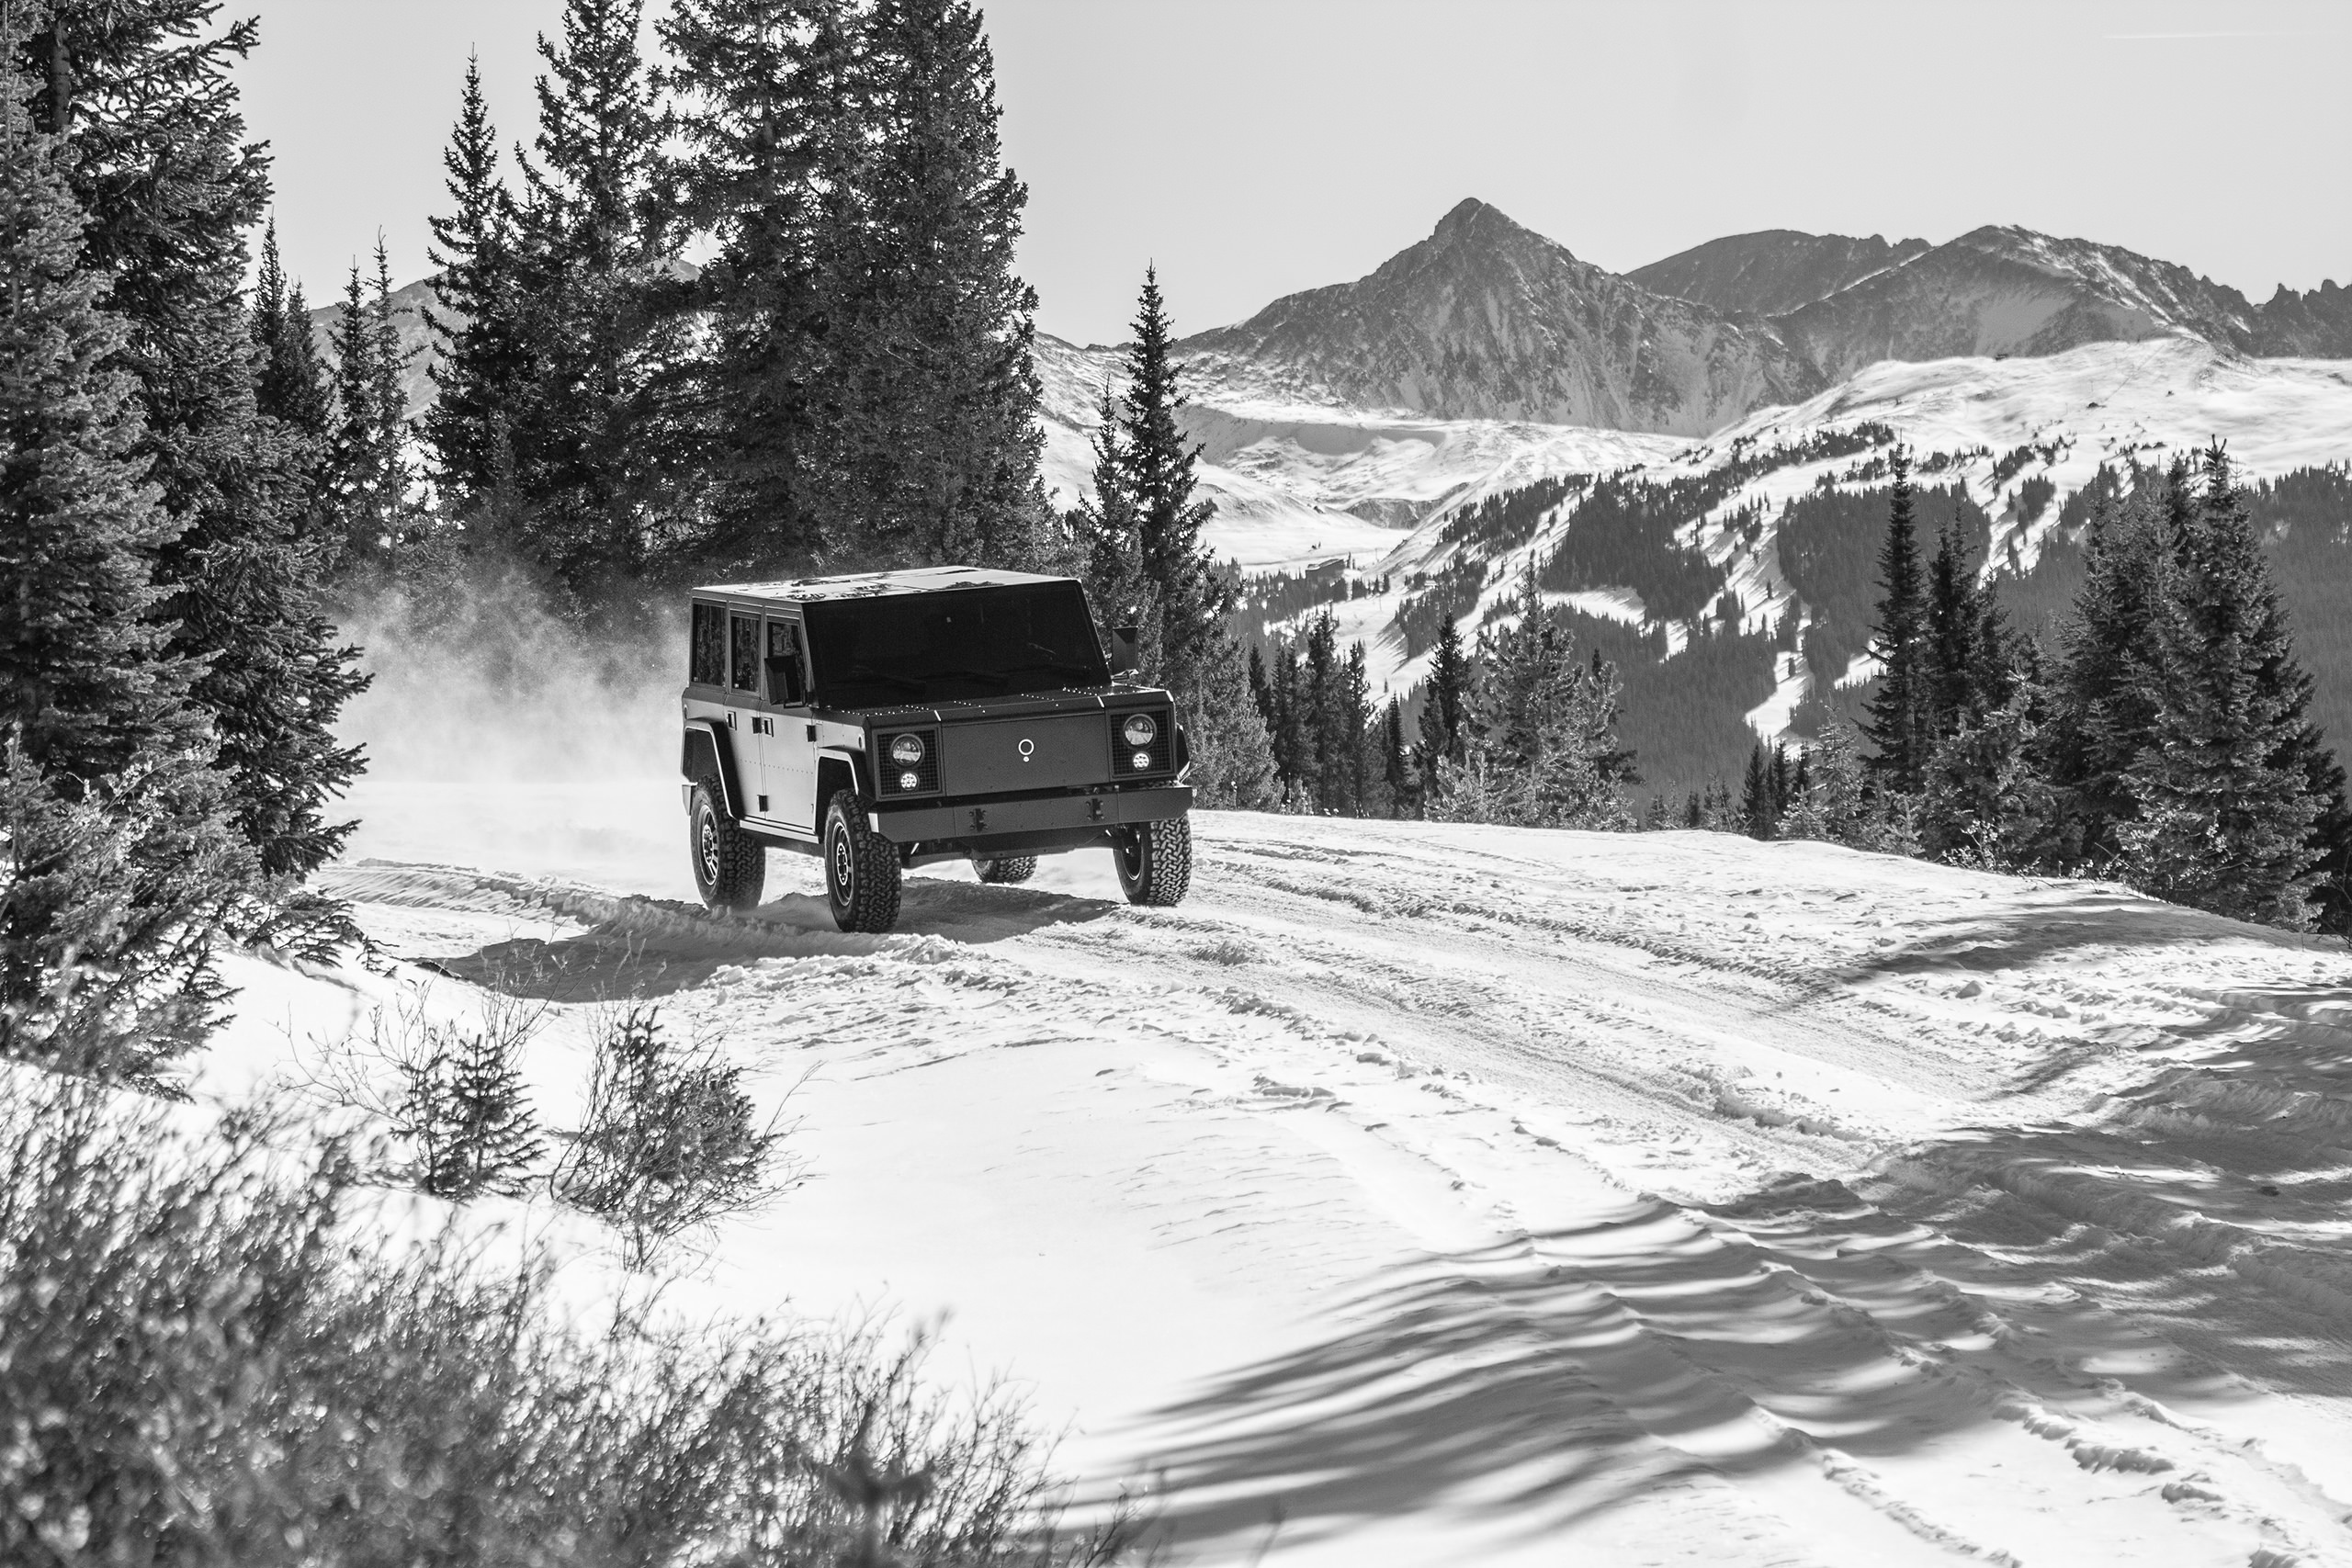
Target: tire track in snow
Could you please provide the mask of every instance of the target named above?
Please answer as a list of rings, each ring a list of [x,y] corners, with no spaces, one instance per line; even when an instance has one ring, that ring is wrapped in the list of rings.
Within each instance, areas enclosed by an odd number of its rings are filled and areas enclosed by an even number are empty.
[[[846,938],[786,917],[716,922],[686,908],[464,872],[379,867],[345,896],[527,909],[614,942],[659,942],[710,956],[713,969],[678,1004],[785,1052],[823,1052],[840,1071],[883,1074],[1052,1038],[1181,1042],[1214,1064],[1199,1104],[1396,1153],[1428,1170],[1464,1225],[1523,1238],[1509,1267],[1461,1259],[1449,1289],[1483,1292],[1515,1335],[1582,1372],[1643,1451],[1679,1455],[1798,1540],[1830,1492],[1901,1535],[1871,1562],[2012,1553],[2026,1562],[2343,1562],[2344,1530],[2319,1485],[2230,1424],[2178,1413],[2205,1394],[2287,1384],[2228,1343],[2138,1299],[2113,1250],[2169,1251],[2176,1280],[2222,1272],[2278,1301],[2259,1324],[2282,1340],[2346,1316],[2336,1254],[2229,1214],[2191,1218],[2122,1174],[2083,1170],[2120,1132],[2175,1150],[2174,1180],[2213,1183],[2253,1150],[2273,1159],[2346,1126],[2352,1098],[2210,1057],[2288,1043],[2309,1060],[2342,1048],[2341,1006],[2200,979],[2201,958],[2051,979],[2028,963],[1973,967],[1969,956],[1871,972],[1870,957],[1908,941],[1901,893],[1758,882],[1749,846],[1704,844],[1674,852],[1717,876],[1612,885],[1583,866],[1457,849],[1461,836],[1272,818],[1204,826],[1203,874],[1185,909],[1141,912],[1037,892],[922,885],[915,932]],[[1653,1258],[1596,1257],[1539,1224],[1564,1182],[1600,1183],[1618,1204],[1663,1190],[1685,1201],[1657,1207],[1691,1251],[1682,1280],[1657,1278]],[[1167,1246],[1243,1245],[1284,1202],[1280,1163],[1250,1167],[1205,1220],[1171,1222]],[[2137,1521],[2090,1556],[2029,1551],[2034,1519],[2077,1516]],[[1917,1144],[1919,1126],[1998,1115],[2017,1131]],[[1959,1506],[1929,1460],[1949,1449],[1981,1468]],[[1754,1190],[1791,1166],[1851,1184]],[[1799,1089],[1759,1076],[1763,1060],[1813,1075]],[[1831,1098],[1868,1080],[1881,1098],[1857,1111]],[[1883,1405],[1860,1438],[1839,1423],[1872,1398]],[[2097,1070],[2031,1077],[2070,1050]],[[2075,1082],[2129,1090],[2086,1110]],[[1826,1364],[1854,1386],[1841,1392],[1805,1381]],[[2054,1253],[2043,1232],[2075,1238],[2081,1257]],[[1659,1404],[1668,1371],[1691,1393]]]

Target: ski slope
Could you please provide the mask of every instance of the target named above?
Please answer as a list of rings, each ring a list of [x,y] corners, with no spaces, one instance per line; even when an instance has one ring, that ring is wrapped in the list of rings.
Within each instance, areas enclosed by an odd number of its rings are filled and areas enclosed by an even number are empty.
[[[1088,1498],[1139,1479],[1155,1487],[1175,1564],[2352,1564],[2352,1272],[2343,1201],[2352,1182],[2352,979],[2342,947],[2202,917],[2094,884],[1998,877],[1812,845],[1203,813],[1193,897],[1174,911],[1126,908],[1100,853],[1049,860],[1029,887],[982,887],[959,867],[910,875],[900,930],[881,938],[832,931],[809,863],[772,855],[769,901],[752,917],[714,921],[690,907],[675,784],[660,778],[525,791],[492,781],[363,784],[360,835],[330,882],[399,964],[389,976],[243,967],[244,1011],[195,1087],[230,1098],[409,987],[462,1013],[481,987],[548,1001],[553,1015],[528,1064],[547,1119],[566,1124],[596,1010],[638,996],[748,1064],[795,1120],[808,1182],[718,1235],[667,1292],[683,1312],[946,1314],[944,1371],[1024,1389]],[[606,1240],[544,1204],[475,1206],[554,1250],[582,1295],[621,1288]]]

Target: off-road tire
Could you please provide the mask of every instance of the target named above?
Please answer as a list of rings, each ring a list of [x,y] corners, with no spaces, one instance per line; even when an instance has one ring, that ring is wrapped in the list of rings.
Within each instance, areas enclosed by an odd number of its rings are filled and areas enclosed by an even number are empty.
[[[1192,862],[1192,848],[1188,817],[1182,816],[1122,829],[1114,839],[1113,851],[1120,884],[1130,904],[1170,908],[1182,902],[1188,889]]]
[[[1025,883],[1034,875],[1039,862],[1035,855],[976,858],[973,863],[979,882],[992,885],[1012,885]]]
[[[747,833],[727,809],[718,779],[707,776],[696,781],[689,815],[689,849],[698,893],[709,909],[752,910],[760,903],[764,885],[765,848]]]
[[[870,829],[861,799],[853,789],[837,790],[827,808],[822,843],[828,901],[838,928],[844,932],[881,933],[890,930],[899,916],[901,899],[900,865],[896,846]]]

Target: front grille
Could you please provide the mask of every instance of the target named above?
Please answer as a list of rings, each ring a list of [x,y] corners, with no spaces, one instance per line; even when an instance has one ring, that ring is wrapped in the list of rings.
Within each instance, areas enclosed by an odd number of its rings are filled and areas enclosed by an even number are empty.
[[[1108,716],[1114,776],[1141,776],[1172,770],[1174,728],[1171,714],[1166,709],[1144,710],[1156,723],[1156,734],[1148,747],[1138,749],[1126,744],[1119,731],[1131,713],[1115,711]],[[1133,758],[1139,749],[1148,754],[1149,762],[1146,767],[1136,767]]]
[[[934,793],[941,787],[938,735],[933,729],[885,732],[876,735],[874,754],[880,795],[891,796]],[[893,741],[901,734],[913,734],[924,743],[922,760],[910,770],[890,761],[889,752]],[[901,774],[912,771],[918,779],[912,789],[900,786]]]

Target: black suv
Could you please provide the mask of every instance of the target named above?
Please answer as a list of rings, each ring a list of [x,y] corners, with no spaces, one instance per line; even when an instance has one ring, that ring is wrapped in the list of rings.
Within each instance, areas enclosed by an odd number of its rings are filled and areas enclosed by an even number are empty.
[[[1127,682],[1133,641],[1116,634],[1117,660],[1105,657],[1078,581],[1021,573],[945,567],[781,582],[698,588],[693,594],[682,766],[696,886],[710,908],[751,908],[761,899],[767,847],[821,855],[833,919],[842,931],[883,932],[897,920],[903,868],[968,858],[985,883],[1019,883],[1033,874],[1039,854],[1108,846],[1131,903],[1170,906],[1182,899],[1191,874],[1186,742],[1168,692]]]

